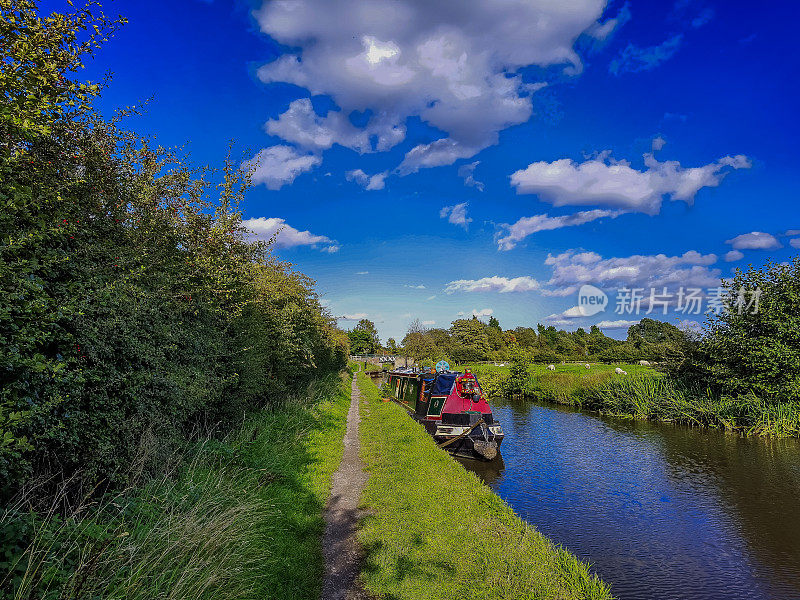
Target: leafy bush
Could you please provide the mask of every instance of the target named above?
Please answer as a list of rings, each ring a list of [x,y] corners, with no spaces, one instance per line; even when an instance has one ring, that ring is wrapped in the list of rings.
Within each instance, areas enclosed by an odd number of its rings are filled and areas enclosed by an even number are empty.
[[[55,14],[42,20],[31,0],[1,0],[0,4],[3,45],[0,69],[0,241],[0,495],[7,499],[33,475],[75,477],[76,494],[82,486],[122,484],[142,446],[151,448],[137,470],[158,469],[165,452],[193,432],[207,432],[278,395],[306,386],[312,370],[337,370],[345,365],[348,342],[319,304],[310,280],[272,257],[268,244],[251,242],[237,208],[251,182],[229,156],[221,170],[195,169],[176,154],[120,128],[120,121],[133,111],[121,111],[113,120],[104,120],[91,106],[101,86],[71,80],[86,58],[123,22],[92,14],[92,5],[68,15]]]

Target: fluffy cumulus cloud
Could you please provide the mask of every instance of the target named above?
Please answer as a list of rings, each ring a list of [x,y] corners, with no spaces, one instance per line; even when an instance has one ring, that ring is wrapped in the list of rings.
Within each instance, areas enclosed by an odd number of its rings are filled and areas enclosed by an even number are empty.
[[[269,241],[274,238],[274,245],[278,248],[290,248],[300,246],[310,246],[331,253],[338,251],[339,247],[335,241],[323,235],[316,235],[308,231],[301,231],[287,224],[284,219],[275,217],[269,218],[260,217],[244,220],[243,224],[255,238],[265,241]]]
[[[335,143],[361,153],[377,152],[389,150],[405,138],[406,131],[405,126],[379,117],[373,119],[363,128],[356,127],[347,115],[340,111],[331,110],[324,118],[317,114],[308,98],[301,98],[290,103],[288,110],[275,119],[268,120],[265,126],[267,132],[308,150],[318,152],[329,149]]]
[[[726,241],[726,243],[732,245],[733,248],[737,250],[747,249],[752,250],[756,249],[761,250],[765,250],[774,249],[782,247],[779,241],[771,234],[763,232],[753,231],[753,232],[742,234]]]
[[[281,145],[275,145],[261,150],[255,157],[245,163],[244,167],[251,171],[252,180],[254,184],[265,184],[269,190],[278,190],[283,186],[292,183],[297,176],[312,169],[321,163],[321,157],[301,152],[291,146]]]
[[[552,278],[546,283],[554,292],[550,295],[568,295],[576,292],[581,285],[589,284],[608,289],[623,287],[633,288],[658,289],[665,287],[674,292],[679,288],[712,288],[720,285],[721,269],[709,268],[719,260],[715,254],[704,255],[694,251],[688,251],[679,256],[655,255],[636,255],[624,257],[603,258],[596,253],[570,251],[557,255],[549,255],[544,263],[552,268]]]
[[[519,292],[525,292],[539,289],[540,285],[538,281],[528,276],[523,276],[511,278],[496,276],[492,276],[470,281],[466,279],[450,281],[445,288],[445,293],[450,294],[457,292],[498,292],[502,293]]]
[[[385,180],[387,173],[383,172],[372,175],[369,175],[360,169],[357,169],[346,172],[345,176],[348,181],[354,181],[365,189],[371,191],[384,189],[385,185]]]
[[[789,243],[793,248],[800,249],[800,238],[790,239]]]
[[[690,204],[699,190],[705,187],[716,187],[731,169],[749,168],[752,162],[743,155],[727,156],[707,165],[699,167],[684,167],[677,161],[660,162],[650,153],[644,155],[644,169],[640,170],[632,167],[628,161],[612,159],[609,152],[604,152],[579,164],[566,158],[550,162],[543,161],[532,163],[525,169],[517,171],[511,175],[511,183],[517,190],[517,194],[537,194],[540,199],[556,206],[603,206],[626,211],[642,212],[653,215],[659,213],[664,196],[672,200],[680,200]]]
[[[724,258],[726,262],[732,262],[740,260],[745,256],[741,251],[737,250],[731,250],[725,254]]]
[[[500,224],[501,233],[497,235],[498,250],[509,251],[525,238],[537,232],[581,225],[594,220],[606,217],[614,218],[620,215],[622,211],[597,209],[588,211],[581,211],[571,215],[551,217],[546,214],[542,214],[529,217],[523,217],[513,224]]]
[[[444,138],[410,149],[399,169],[400,174],[414,172],[420,168],[451,164],[497,142],[499,130],[527,121],[532,115],[531,95],[542,84],[524,82],[519,70],[530,65],[545,67],[562,65],[569,74],[579,73],[582,67],[573,45],[582,32],[605,38],[620,21],[611,19],[599,24],[606,0],[581,0],[564,4],[547,0],[505,0],[502,10],[486,2],[432,2],[425,0],[353,0],[337,2],[326,0],[289,0],[264,3],[254,14],[262,31],[293,50],[258,69],[258,76],[264,83],[285,82],[304,88],[311,95],[330,95],[338,109],[319,116],[307,100],[296,100],[283,115],[267,123],[268,132],[315,152],[337,143],[361,152],[389,149],[404,138],[406,118],[416,116],[444,133]],[[349,118],[354,111],[366,115],[366,124],[357,128]]]
[[[462,227],[466,230],[468,226],[474,219],[467,217],[466,210],[468,203],[464,202],[453,206],[445,206],[440,211],[440,218],[447,218],[449,223]]]

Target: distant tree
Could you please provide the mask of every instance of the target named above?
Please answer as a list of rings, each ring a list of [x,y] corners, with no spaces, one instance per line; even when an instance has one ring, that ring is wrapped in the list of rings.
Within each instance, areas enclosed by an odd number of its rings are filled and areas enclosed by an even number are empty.
[[[538,346],[538,337],[534,329],[527,327],[517,327],[513,332],[514,337],[521,348],[532,348]]]
[[[394,338],[390,337],[387,341],[387,349],[388,349],[390,353],[394,354],[396,353],[398,349],[396,341]]]
[[[377,353],[381,347],[378,333],[373,322],[367,319],[361,319],[352,330],[348,332],[350,343],[351,352],[355,354],[370,354]]]
[[[472,319],[460,319],[453,321],[450,330],[452,342],[451,354],[456,361],[465,362],[487,360],[491,350],[484,324],[474,318]]]
[[[488,323],[488,327],[494,328],[498,330],[501,330],[500,324],[498,320],[498,319],[493,316],[491,316]]]

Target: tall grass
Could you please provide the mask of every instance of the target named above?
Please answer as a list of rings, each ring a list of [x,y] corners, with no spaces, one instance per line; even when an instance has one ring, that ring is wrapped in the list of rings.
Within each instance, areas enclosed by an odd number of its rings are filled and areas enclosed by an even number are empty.
[[[359,385],[369,404],[361,404],[362,418],[361,427],[362,457],[369,476],[362,503],[368,514],[358,535],[366,554],[363,578],[367,590],[381,597],[397,600],[480,599],[609,599],[611,595],[606,585],[590,572],[589,567],[563,548],[555,545],[519,518],[507,504],[434,444],[433,439],[396,404],[382,402],[377,388],[359,372]]]
[[[620,365],[629,375],[614,374],[614,365],[593,365],[587,370],[583,365],[557,365],[555,371],[548,371],[538,364],[530,368],[524,381],[512,381],[507,368],[475,369],[482,386],[489,396],[517,396],[538,401],[553,402],[597,411],[609,415],[727,429],[743,433],[777,437],[800,436],[800,401],[785,403],[774,403],[749,395],[734,397],[717,394],[706,388],[680,381],[649,368],[636,365]]]
[[[331,477],[340,462],[350,386],[337,378],[313,385],[303,397],[290,399],[275,409],[252,415],[236,434],[223,441],[207,440],[192,448],[157,480],[95,501],[87,501],[64,514],[55,508],[41,515],[26,508],[24,497],[0,514],[0,532],[16,534],[27,541],[0,576],[0,598],[16,600],[90,598],[116,599],[227,600],[250,598],[318,598],[322,570],[321,539],[323,528],[322,510],[329,494]]]

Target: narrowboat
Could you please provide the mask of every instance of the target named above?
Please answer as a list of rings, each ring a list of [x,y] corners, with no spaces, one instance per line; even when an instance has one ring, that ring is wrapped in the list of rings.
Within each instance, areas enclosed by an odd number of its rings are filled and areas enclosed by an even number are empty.
[[[504,436],[501,425],[493,420],[492,411],[474,374],[468,369],[463,372],[451,372],[448,365],[439,363],[435,369],[400,368],[389,372],[387,382],[391,391],[392,399],[402,405],[414,419],[421,423],[432,436],[439,446],[458,456],[486,460],[494,460]]]

